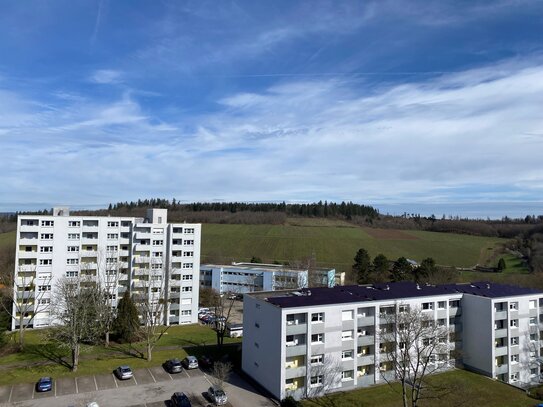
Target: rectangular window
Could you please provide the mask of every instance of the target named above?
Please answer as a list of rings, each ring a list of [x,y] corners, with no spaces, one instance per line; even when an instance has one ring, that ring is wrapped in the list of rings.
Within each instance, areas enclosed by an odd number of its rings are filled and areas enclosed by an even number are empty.
[[[181,310],[181,315],[184,316],[190,316],[192,312],[190,311],[192,310]]]
[[[352,310],[348,310],[346,311],[342,311],[342,321],[353,320],[354,311]]]
[[[40,239],[45,240],[52,240],[53,238],[53,234],[49,233],[44,233],[40,234]]]
[[[432,302],[425,302],[427,303],[422,303],[422,309],[425,310],[433,310],[434,303]]]
[[[80,234],[76,233],[69,233],[68,236],[68,240],[79,240],[80,238]]]
[[[44,227],[50,227],[54,226],[54,221],[48,220],[42,220],[41,222],[41,226]]]
[[[117,227],[119,226],[119,222],[115,221],[108,221],[107,224],[108,227]]]
[[[152,269],[155,270],[159,270],[163,268],[163,265],[161,264],[156,264],[154,262],[151,266]]]
[[[311,342],[314,343],[323,343],[324,339],[324,335],[323,333],[319,333],[317,334],[312,334],[311,337]]]
[[[118,251],[118,246],[116,245],[108,245],[107,247],[107,251],[112,252]]]
[[[182,280],[189,281],[187,280],[191,280],[193,279],[193,275],[183,275],[182,278]]]
[[[315,323],[318,322],[323,322],[324,320],[324,313],[320,312],[321,313],[312,313],[311,317],[311,321]]]
[[[510,310],[518,310],[518,302],[511,302],[509,305]]]
[[[514,346],[519,344],[519,337],[511,337],[510,340],[511,345]]]
[[[519,373],[517,372],[510,374],[510,381],[515,382],[519,380]]]
[[[42,265],[52,265],[52,259],[40,259],[39,264]]]
[[[446,305],[446,302],[444,301],[439,301],[438,304],[438,309],[445,309]]]
[[[531,333],[530,336],[530,341],[534,342],[537,341],[538,338],[538,334],[534,333]]]
[[[323,364],[323,360],[324,356],[323,354],[318,354],[320,355],[315,355],[311,356],[310,363],[312,365],[319,365]]]
[[[163,257],[163,253],[161,252],[154,252],[153,251],[152,256],[156,258],[161,258]]]
[[[353,331],[351,330],[345,330],[347,331],[342,331],[342,340],[349,340],[353,339]]]
[[[80,225],[80,221],[68,221],[68,226],[71,227],[79,227]]]
[[[41,292],[51,291],[51,285],[42,285],[38,286],[38,291]]]
[[[71,278],[78,277],[78,271],[66,271],[66,276],[67,278]]]
[[[191,257],[195,254],[194,253],[193,251],[186,251],[184,252],[183,253],[183,257]]]
[[[193,267],[193,263],[183,263],[182,268],[185,269],[192,269]]]
[[[352,350],[346,350],[342,351],[342,360],[353,359],[354,351]]]
[[[67,265],[75,265],[79,264],[79,259],[67,259],[66,262]]]
[[[529,322],[530,325],[536,325],[537,323],[537,318],[533,317],[530,317]]]
[[[510,320],[510,327],[518,327],[518,321],[517,319],[514,319]]]
[[[110,240],[117,240],[119,237],[120,236],[116,233],[108,233],[107,235],[107,239]]]
[[[346,381],[353,380],[354,376],[354,372],[353,370],[350,370],[346,371],[342,371],[342,381]]]
[[[317,387],[322,385],[323,381],[323,375],[317,375],[319,376],[314,376],[310,378],[310,386],[313,387]]]
[[[536,309],[537,305],[537,304],[536,300],[530,300],[529,303],[529,309]]]
[[[45,305],[50,304],[50,299],[48,298],[43,298],[38,300],[39,305]]]
[[[153,240],[152,243],[153,246],[163,246],[164,241],[162,240]]]
[[[460,305],[460,301],[458,300],[451,300],[453,301],[449,301],[449,308],[458,308]]]
[[[182,287],[182,290],[180,291],[185,292],[192,292],[192,287],[188,286],[190,287]]]
[[[192,245],[194,244],[194,240],[184,240],[183,243],[185,245]]]
[[[79,252],[79,246],[68,246],[67,249],[68,252]]]
[[[40,252],[45,253],[49,252],[53,252],[53,247],[51,246],[41,246],[40,248]]]

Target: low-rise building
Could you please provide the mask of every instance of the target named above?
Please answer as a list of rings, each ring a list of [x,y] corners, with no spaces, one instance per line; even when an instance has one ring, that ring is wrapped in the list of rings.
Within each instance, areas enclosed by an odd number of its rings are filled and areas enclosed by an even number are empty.
[[[326,391],[348,390],[394,380],[394,370],[386,356],[402,345],[385,343],[383,334],[388,328],[390,315],[401,311],[404,306],[419,310],[434,326],[446,329],[450,333],[443,338],[443,352],[429,362],[438,370],[450,369],[460,362],[467,368],[514,385],[523,386],[540,381],[540,337],[543,333],[543,291],[491,283],[432,285],[421,285],[407,282],[358,286],[342,286],[245,294],[244,299],[244,331],[242,369],[280,400],[289,395],[299,398],[317,394],[312,391],[327,384]],[[333,360],[339,361],[339,368],[323,372],[323,364]],[[334,376],[332,381],[326,375]],[[396,328],[391,326],[392,334]]]
[[[270,291],[317,286],[334,287],[336,279],[335,269],[316,268],[311,270],[291,268],[283,265],[254,263],[233,263],[229,265],[202,264],[200,268],[200,287],[210,287],[220,293],[245,293],[259,291]]]

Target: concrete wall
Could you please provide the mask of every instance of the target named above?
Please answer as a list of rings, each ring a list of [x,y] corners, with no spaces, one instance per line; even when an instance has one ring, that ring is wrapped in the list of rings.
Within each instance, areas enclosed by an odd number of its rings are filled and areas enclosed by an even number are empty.
[[[463,311],[462,315],[463,329],[462,333],[463,339],[463,352],[462,357],[464,365],[473,370],[486,375],[492,377],[494,364],[494,309],[492,299],[468,294],[465,293],[461,301]]]

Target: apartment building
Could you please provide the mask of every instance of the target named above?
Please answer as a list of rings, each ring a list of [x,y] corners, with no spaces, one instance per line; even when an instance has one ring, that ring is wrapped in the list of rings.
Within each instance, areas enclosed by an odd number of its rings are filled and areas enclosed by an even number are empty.
[[[435,286],[401,282],[360,286],[347,286],[255,293],[244,295],[244,330],[242,369],[280,400],[288,395],[298,398],[316,395],[315,390],[320,388],[327,392],[354,389],[394,380],[394,370],[387,355],[402,344],[385,343],[383,332],[396,329],[390,323],[389,315],[402,312],[403,306],[418,309],[434,326],[446,329],[443,344],[444,351],[429,361],[435,371],[450,369],[461,362],[466,368],[518,386],[540,381],[540,337],[543,326],[540,315],[543,311],[543,293],[536,290],[490,283],[455,284]],[[325,370],[334,361],[338,361],[337,369]]]
[[[22,215],[18,217],[14,293],[18,299],[33,297],[38,298],[41,305],[50,304],[55,285],[62,278],[78,278],[88,281],[99,280],[108,287],[112,307],[116,305],[118,300],[127,289],[133,294],[147,294],[152,301],[158,301],[160,295],[165,301],[164,324],[180,324],[193,323],[197,321],[201,224],[168,224],[166,209],[148,209],[146,218],[126,217],[71,216],[68,208],[54,208],[52,215]],[[24,323],[34,327],[44,327],[52,324],[49,307],[37,305],[35,310],[40,311],[34,316],[31,308]],[[12,330],[18,326],[18,317],[12,321]]]
[[[319,268],[311,270],[290,268],[282,265],[270,264],[234,262],[230,265],[203,264],[200,268],[200,287],[210,287],[220,293],[245,293],[257,291],[267,291],[282,290],[292,288],[303,288],[311,286],[320,286],[331,287],[335,286],[336,273],[335,269],[329,269]]]

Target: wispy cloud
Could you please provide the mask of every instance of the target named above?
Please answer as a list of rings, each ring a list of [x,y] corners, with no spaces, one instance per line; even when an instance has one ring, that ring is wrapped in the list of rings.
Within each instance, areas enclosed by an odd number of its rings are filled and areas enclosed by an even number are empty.
[[[93,82],[99,84],[116,84],[122,82],[122,78],[123,74],[121,71],[108,69],[104,69],[100,70],[97,70],[91,74],[90,79]]]

